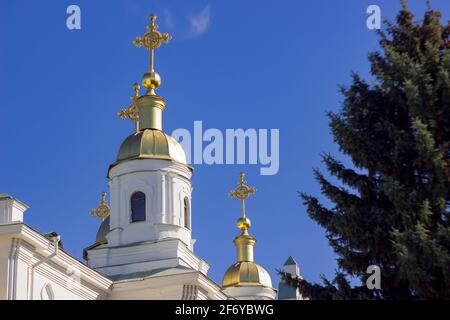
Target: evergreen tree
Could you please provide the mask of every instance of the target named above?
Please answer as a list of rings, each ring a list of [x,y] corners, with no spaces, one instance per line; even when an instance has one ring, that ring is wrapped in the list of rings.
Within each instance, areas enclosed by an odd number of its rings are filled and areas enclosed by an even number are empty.
[[[301,193],[309,215],[326,230],[328,240],[338,257],[338,269],[334,281],[324,280],[323,286],[283,275],[288,282],[294,282],[304,294],[313,298],[330,299],[450,299],[450,229],[449,225],[450,195],[450,23],[445,26],[440,23],[440,12],[428,9],[422,21],[416,23],[404,0],[395,23],[386,22],[386,31],[379,32],[381,51],[369,55],[374,82],[370,84],[354,74],[351,86],[341,89],[344,99],[339,113],[329,113],[331,132],[342,153],[350,157],[354,166],[350,169],[327,153],[322,158],[329,174],[338,178],[343,185],[334,185],[319,171],[315,170],[315,177],[320,184],[322,192],[333,204],[332,208],[325,207],[316,197]],[[367,277],[366,270],[369,265],[378,265],[381,270],[381,290],[369,290],[366,285]],[[349,279],[357,277],[362,283],[358,286],[351,286]]]

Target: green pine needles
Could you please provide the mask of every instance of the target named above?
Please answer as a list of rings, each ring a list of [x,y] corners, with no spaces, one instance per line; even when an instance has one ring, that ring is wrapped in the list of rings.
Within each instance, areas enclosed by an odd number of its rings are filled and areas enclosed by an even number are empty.
[[[450,24],[441,25],[439,12],[429,9],[420,22],[415,22],[413,14],[402,1],[403,6],[398,15],[395,24],[386,22],[386,31],[379,31],[381,51],[370,54],[371,71],[376,81],[370,84],[354,74],[351,86],[341,89],[344,100],[339,113],[329,113],[331,131],[341,151],[352,160],[354,167],[348,168],[328,154],[323,156],[323,161],[330,175],[337,177],[345,187],[334,185],[317,169],[315,175],[323,194],[333,203],[332,208],[324,206],[317,198],[304,193],[300,194],[306,206],[309,216],[325,229],[330,244],[338,257],[338,268],[335,279],[331,281],[324,279],[323,286],[283,275],[286,280],[299,287],[303,294],[315,299],[450,299],[450,230],[449,226],[450,194]],[[369,290],[365,283],[369,276],[366,271],[369,265],[377,265],[381,270],[381,290]],[[360,286],[352,286],[348,280],[353,277],[361,281]]]

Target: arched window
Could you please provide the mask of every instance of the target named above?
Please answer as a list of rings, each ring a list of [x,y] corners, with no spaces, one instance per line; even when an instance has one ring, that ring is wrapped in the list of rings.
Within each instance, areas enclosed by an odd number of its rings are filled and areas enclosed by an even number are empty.
[[[190,229],[191,227],[190,214],[190,210],[188,197],[185,197],[183,203],[184,221],[184,227]]]
[[[54,300],[54,293],[51,284],[47,283],[41,290],[41,300]]]
[[[134,193],[133,193],[131,197],[131,222],[135,222],[144,221],[146,220],[146,213],[145,215],[146,207],[146,198],[144,193],[139,191]]]

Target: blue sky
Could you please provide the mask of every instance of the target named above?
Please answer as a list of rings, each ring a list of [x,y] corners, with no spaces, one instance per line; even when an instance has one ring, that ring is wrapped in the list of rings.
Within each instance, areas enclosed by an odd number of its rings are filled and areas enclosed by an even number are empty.
[[[55,231],[61,234],[66,250],[81,259],[82,249],[94,242],[99,221],[88,214],[98,203],[101,191],[107,190],[106,170],[115,159],[120,144],[133,130],[132,123],[120,121],[116,115],[118,109],[129,102],[132,83],[138,81],[147,68],[148,53],[131,45],[133,38],[144,33],[148,14],[154,11],[159,17],[160,30],[172,33],[173,41],[156,52],[156,68],[164,80],[158,92],[168,103],[163,120],[164,130],[169,133],[178,128],[193,129],[194,120],[202,120],[204,128],[251,128],[280,128],[280,172],[273,176],[261,176],[256,165],[196,165],[193,179],[193,235],[197,240],[196,253],[212,264],[210,275],[219,283],[224,272],[235,260],[235,250],[232,240],[238,233],[235,224],[240,212],[239,203],[227,197],[227,192],[236,186],[239,171],[246,171],[249,184],[257,187],[257,193],[247,204],[247,212],[253,223],[251,232],[257,239],[256,260],[271,273],[275,285],[278,281],[275,269],[280,268],[289,255],[293,255],[300,264],[302,274],[309,280],[318,281],[321,273],[331,277],[336,267],[333,252],[329,247],[323,230],[308,217],[296,191],[320,195],[319,185],[313,179],[312,168],[321,168],[320,153],[329,151],[348,164],[347,159],[340,155],[330,133],[325,112],[337,110],[342,99],[338,91],[338,84],[349,84],[351,71],[355,71],[368,78],[367,54],[377,48],[377,35],[366,27],[366,8],[371,4],[380,5],[383,18],[392,19],[400,7],[400,1],[330,0],[300,1],[105,1],[27,1],[0,1],[0,111],[1,117],[0,192],[6,192],[30,205],[25,218],[28,224],[42,232]],[[81,7],[82,30],[69,31],[66,27],[66,9],[72,3]],[[433,0],[432,6],[441,10],[446,20],[450,17],[449,0]],[[420,19],[425,1],[416,0],[409,3]]]

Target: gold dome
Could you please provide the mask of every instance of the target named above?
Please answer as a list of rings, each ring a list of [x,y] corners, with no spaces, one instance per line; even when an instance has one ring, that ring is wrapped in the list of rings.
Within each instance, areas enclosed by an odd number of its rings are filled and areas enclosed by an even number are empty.
[[[153,129],[145,129],[131,135],[126,138],[120,147],[120,148],[117,158],[117,162],[136,159],[152,159],[171,160],[188,166],[185,153],[180,143],[170,136],[159,130]]]
[[[222,288],[237,287],[263,287],[273,289],[270,274],[262,267],[254,262],[254,247],[256,243],[256,240],[248,231],[251,225],[251,221],[245,216],[245,200],[251,195],[255,193],[256,189],[247,185],[245,179],[245,174],[241,172],[240,175],[240,180],[237,188],[229,192],[229,196],[236,198],[241,201],[242,211],[242,216],[238,219],[237,224],[238,229],[241,230],[241,234],[233,240],[237,250],[237,262],[228,269],[225,274],[222,283]]]
[[[261,266],[251,261],[240,261],[235,264],[228,269],[225,274],[222,283],[222,287],[224,288],[236,286],[260,286],[265,287],[272,288],[271,278],[267,271]]]
[[[160,75],[156,72],[152,71],[152,72],[145,73],[143,76],[142,81],[143,86],[149,90],[153,90],[157,89],[160,85],[161,83],[161,79]]]

